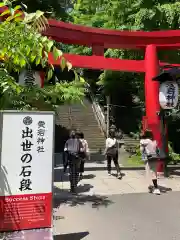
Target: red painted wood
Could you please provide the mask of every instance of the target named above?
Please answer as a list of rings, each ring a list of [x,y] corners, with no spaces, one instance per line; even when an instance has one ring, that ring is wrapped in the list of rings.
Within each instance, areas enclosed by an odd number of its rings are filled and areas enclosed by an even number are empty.
[[[92,47],[92,51],[93,55],[100,56],[104,56],[104,46],[102,45],[93,45]]]
[[[44,34],[56,40],[68,44],[76,44],[88,46],[91,46],[95,44],[104,46],[104,48],[141,48],[145,49],[146,45],[153,44],[160,48],[164,48],[168,49],[175,48],[180,48],[180,30],[155,31],[151,32],[135,31],[124,31],[95,28],[78,25],[76,25],[55,20],[49,20],[49,27]]]
[[[160,132],[160,128],[159,123],[160,125],[160,119],[158,115],[157,114],[160,110],[159,97],[159,82],[155,81],[152,80],[154,76],[158,75],[159,73],[159,62],[157,56],[157,50],[155,46],[153,45],[149,45],[146,50],[145,57],[145,73],[146,71],[145,80],[145,98],[146,112],[146,116],[148,121],[148,125],[153,132],[153,134],[158,143],[162,142],[161,141],[161,137],[159,133]]]
[[[148,45],[146,49],[145,56],[145,73],[146,71],[145,80],[145,97],[146,115],[149,129],[152,130],[154,139],[156,140],[159,148],[162,149],[163,145],[162,143],[161,122],[160,118],[157,113],[160,112],[159,95],[159,84],[161,84],[157,81],[152,80],[154,76],[158,75],[160,70],[159,65],[159,63],[157,55],[157,50],[156,46],[152,45]],[[157,172],[158,172],[162,173],[164,170],[164,166],[163,162],[160,158],[157,165]]]
[[[109,58],[105,58],[102,56],[85,56],[69,54],[64,54],[64,57],[74,66],[72,67],[77,67],[91,69],[101,69],[118,71],[139,72],[145,72],[144,64],[144,60],[126,60]],[[53,55],[49,53],[49,62],[54,65],[59,65],[60,63],[60,59],[58,60],[54,60]],[[160,66],[168,65],[170,65],[166,63],[160,62]],[[171,66],[175,66],[180,67],[180,64],[170,64],[171,65]]]
[[[90,69],[104,69],[117,71],[121,71],[140,72],[144,72],[144,62],[143,60],[139,61],[133,60],[125,60],[109,58],[105,58],[102,56],[85,56],[69,54],[64,54],[64,57],[71,63],[73,67],[78,67]],[[54,65],[58,65],[60,64],[60,60],[54,60],[52,54],[49,54],[49,62]]]

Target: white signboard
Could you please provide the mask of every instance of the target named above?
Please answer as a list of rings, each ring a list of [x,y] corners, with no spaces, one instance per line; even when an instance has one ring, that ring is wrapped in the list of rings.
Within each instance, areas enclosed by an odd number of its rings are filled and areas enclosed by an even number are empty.
[[[178,103],[178,95],[179,93],[178,86],[177,82],[168,81],[166,82],[161,83],[159,90],[159,100],[160,106],[164,109],[172,109],[176,107]]]
[[[43,83],[44,79],[42,79],[42,77],[40,73],[41,72],[29,70],[25,70],[21,72],[19,76],[19,84],[24,86],[27,85],[27,86],[38,85],[39,87],[43,87]]]
[[[1,166],[1,179],[0,183],[1,189],[0,196],[5,196],[31,194],[35,194],[48,193],[52,192],[52,167],[53,163],[54,121],[54,114],[51,112],[5,112],[2,113],[2,133]]]

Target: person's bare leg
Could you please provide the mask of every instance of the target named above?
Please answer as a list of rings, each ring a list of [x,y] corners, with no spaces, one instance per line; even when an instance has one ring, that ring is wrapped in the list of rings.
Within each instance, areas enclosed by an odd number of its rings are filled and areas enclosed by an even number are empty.
[[[150,163],[150,169],[152,178],[153,186],[154,184],[154,189],[153,193],[159,195],[160,193],[160,191],[158,187],[157,178],[157,162],[155,161]]]
[[[117,178],[119,179],[123,178],[122,177],[119,164],[118,159],[118,155],[116,155],[116,157],[115,155],[113,159],[114,163],[114,164],[116,168],[117,174]]]
[[[148,186],[149,192],[152,192],[153,190],[152,182],[152,178],[150,168],[149,163],[147,160],[145,163],[146,180]]]

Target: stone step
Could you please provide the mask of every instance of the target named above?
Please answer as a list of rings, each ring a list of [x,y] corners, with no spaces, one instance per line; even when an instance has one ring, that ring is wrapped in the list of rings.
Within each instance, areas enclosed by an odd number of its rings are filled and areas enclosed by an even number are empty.
[[[97,122],[96,119],[84,118],[83,117],[79,119],[77,118],[59,118],[58,121],[63,122],[72,121],[70,120],[74,121],[75,124],[79,124],[80,123],[85,125],[86,126],[84,123],[88,123],[86,124],[91,125],[97,126]]]
[[[125,143],[123,144],[133,144],[138,145],[139,143],[139,141],[128,140],[123,142]]]
[[[104,135],[99,127],[99,126],[93,111],[92,105],[89,101],[85,99],[84,104],[86,106],[84,106],[80,104],[73,104],[70,109],[68,105],[64,105],[59,107],[58,112],[58,124],[69,129],[70,127],[70,119],[72,119],[72,121],[73,127],[78,129],[84,133],[89,145],[90,149],[96,152],[100,149],[104,149],[105,141]],[[71,116],[69,116],[69,109],[71,110]]]
[[[102,143],[96,144],[98,143],[88,141],[89,148],[92,148],[94,145],[95,147],[94,148],[96,148],[103,147],[104,149],[105,145],[106,144]],[[92,147],[90,147],[90,146],[91,146]]]

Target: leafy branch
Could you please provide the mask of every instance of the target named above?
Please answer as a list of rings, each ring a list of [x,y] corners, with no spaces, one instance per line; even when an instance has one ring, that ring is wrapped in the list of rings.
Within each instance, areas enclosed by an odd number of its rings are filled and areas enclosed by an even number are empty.
[[[60,82],[50,86],[48,84],[49,80],[54,76],[54,66],[49,63],[49,54],[52,53],[55,60],[59,59],[59,67],[63,70],[67,67],[69,71],[73,66],[63,57],[62,51],[55,46],[55,42],[42,35],[41,32],[48,28],[48,22],[43,13],[44,12],[38,11],[29,14],[25,12],[26,6],[22,4],[14,6],[14,1],[7,1],[5,0],[0,3],[0,18],[4,20],[0,25],[0,95],[1,93],[0,106],[1,109],[27,109],[50,108],[67,101],[69,102],[74,101],[79,101],[84,94],[84,83],[79,81],[79,76],[75,73],[75,80],[69,83],[67,82]],[[18,75],[25,69],[33,70],[37,66],[45,72],[45,88],[42,89],[37,86],[22,86],[18,84]],[[15,78],[15,73],[17,73]]]

